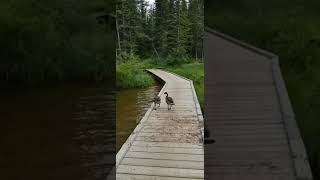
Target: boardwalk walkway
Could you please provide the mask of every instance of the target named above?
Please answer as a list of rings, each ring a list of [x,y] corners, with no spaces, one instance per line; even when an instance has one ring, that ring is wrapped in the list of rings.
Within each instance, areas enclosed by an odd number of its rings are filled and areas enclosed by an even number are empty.
[[[181,180],[204,179],[204,161],[203,138],[203,119],[201,111],[193,85],[192,81],[171,73],[160,70],[152,69],[148,71],[161,79],[166,83],[159,94],[162,100],[161,107],[153,111],[153,104],[150,108],[117,154],[116,173],[117,180],[129,180],[133,179],[138,180]],[[169,96],[173,97],[176,105],[172,107],[172,110],[168,110],[166,105],[164,92],[168,92]]]
[[[205,59],[205,121],[206,125],[210,131],[211,137],[215,139],[217,143],[205,145],[205,177],[208,179],[221,180],[311,180],[312,177],[305,149],[296,124],[294,116],[280,70],[277,56],[251,46],[208,28],[205,33],[204,47]]]

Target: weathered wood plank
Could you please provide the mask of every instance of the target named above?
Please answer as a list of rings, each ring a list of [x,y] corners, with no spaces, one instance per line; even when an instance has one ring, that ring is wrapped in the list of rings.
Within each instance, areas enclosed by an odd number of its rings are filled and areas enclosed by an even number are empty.
[[[144,152],[167,153],[174,153],[191,154],[204,154],[204,153],[203,149],[195,148],[188,148],[182,147],[184,148],[170,147],[146,147],[136,146],[132,146],[130,149],[131,152]]]
[[[162,153],[158,153],[140,152],[136,152],[128,151],[125,157],[136,158],[154,159],[158,159],[173,160],[179,160],[184,161],[182,160],[189,161],[195,161],[202,162],[204,161],[204,157],[203,155],[193,154],[178,154]]]
[[[131,144],[135,146],[152,147],[176,147],[180,148],[178,147],[185,148],[197,148],[202,149],[203,147],[202,143],[197,144],[183,143],[177,143],[163,142],[159,142],[155,143],[151,142],[136,141]]]
[[[126,144],[126,151],[122,151],[121,158],[117,156],[118,163],[117,168],[117,179],[161,179],[175,180],[192,179],[203,179],[204,175],[204,161],[203,138],[203,119],[201,109],[195,93],[192,81],[175,74],[159,70],[148,70],[165,81],[165,85],[159,94],[163,102],[159,108],[153,109],[152,105],[149,109],[149,114],[139,123],[138,128]],[[162,93],[166,91],[170,96],[174,98],[175,104],[169,111],[165,102],[165,97]]]
[[[128,174],[124,174],[118,173],[116,178],[118,179],[116,180],[198,180],[200,179],[186,178],[170,177],[161,176],[145,175],[138,175]]]
[[[150,159],[146,159],[128,158],[124,158],[121,164],[125,165],[138,166],[157,167],[177,168],[182,169],[204,169],[204,164],[203,162],[189,161],[182,161],[166,160]]]
[[[300,179],[311,180],[312,176],[303,144],[298,130],[295,123],[294,116],[281,74],[277,56],[273,54],[254,47],[223,34],[207,28],[204,41],[204,53],[206,64],[205,69],[206,73],[205,84],[205,100],[206,124],[211,135],[216,140],[215,144],[209,144],[205,146],[205,159],[206,172],[205,176],[207,179],[240,180],[296,180]]]
[[[117,170],[118,173],[136,174],[141,175],[145,175],[164,176],[174,177],[191,178],[204,178],[204,170],[188,169],[171,168],[155,167],[138,166],[120,165]]]

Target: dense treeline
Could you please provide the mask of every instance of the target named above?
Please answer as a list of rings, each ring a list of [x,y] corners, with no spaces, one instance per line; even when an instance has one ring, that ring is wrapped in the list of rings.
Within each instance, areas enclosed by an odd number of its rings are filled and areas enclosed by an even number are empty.
[[[319,119],[320,115],[320,49],[320,23],[319,19],[320,13],[319,9],[320,5],[320,1],[316,0],[300,1],[302,0],[245,0],[239,1],[231,0],[217,1],[207,0],[205,3],[205,24],[217,30],[228,34],[279,55],[281,67],[293,105],[297,120],[303,136],[308,152],[315,179],[320,179],[320,123]]]
[[[198,59],[202,58],[202,45],[203,23],[203,0],[156,0],[154,5],[150,7],[145,0],[118,0],[116,13],[117,19],[118,51],[117,51],[119,59],[124,59],[128,56],[137,55],[143,58],[150,57],[154,57],[154,59],[169,59],[173,60],[179,58],[194,58]]]
[[[113,9],[111,0],[94,0],[90,1],[80,0],[56,0],[52,1],[46,0],[4,0],[0,2],[0,39],[1,43],[0,64],[0,81],[6,82],[39,83],[56,81],[73,80],[100,81],[114,77],[115,67],[115,25],[111,17],[107,16]]]

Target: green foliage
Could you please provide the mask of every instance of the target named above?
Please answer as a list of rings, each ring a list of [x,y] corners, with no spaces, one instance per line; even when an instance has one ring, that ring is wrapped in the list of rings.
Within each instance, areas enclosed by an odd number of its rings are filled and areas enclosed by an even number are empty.
[[[147,9],[145,0],[119,0],[117,8],[118,34],[119,34],[118,39],[120,43],[118,45],[119,55],[123,52],[130,54],[136,54],[143,58],[154,57],[164,59],[174,57],[174,59],[187,57],[200,58],[202,57],[202,45],[203,23],[203,0],[156,0],[154,7]]]
[[[320,12],[317,7],[320,5],[320,1],[315,0],[303,1],[295,0],[291,1],[287,0],[273,0],[265,1],[261,0],[257,1],[253,0],[234,1],[234,0],[217,1],[205,0],[206,13],[205,20],[206,25],[261,48],[266,49],[279,55],[280,64],[297,119],[304,141],[306,145],[312,168],[314,173],[315,179],[320,179],[320,142],[317,137],[320,137],[320,130],[319,116],[320,108],[319,104],[320,100],[319,96],[320,88],[320,64],[319,60],[320,56],[320,22],[318,19]]]
[[[153,78],[144,70],[148,67],[147,66],[146,64],[140,61],[134,60],[131,60],[123,62],[118,62],[116,66],[116,70],[117,88],[139,88],[151,86],[154,82]]]
[[[0,2],[0,39],[1,43],[0,66],[0,81],[23,83],[38,83],[76,79],[94,81],[99,81],[112,78],[115,67],[114,59],[115,59],[114,33],[111,28],[113,23],[111,18],[105,18],[104,22],[96,20],[97,14],[105,14],[112,9],[105,7],[111,4],[111,1],[97,0],[88,2],[83,0],[79,1],[71,0],[66,2],[61,0],[53,1],[40,1],[36,0],[26,1],[27,0],[20,1],[16,0],[10,1],[5,0]]]
[[[177,66],[185,64],[188,64],[194,62],[195,60],[194,58],[186,57],[180,57],[172,55],[169,56],[169,57],[164,60],[165,65],[170,66]]]

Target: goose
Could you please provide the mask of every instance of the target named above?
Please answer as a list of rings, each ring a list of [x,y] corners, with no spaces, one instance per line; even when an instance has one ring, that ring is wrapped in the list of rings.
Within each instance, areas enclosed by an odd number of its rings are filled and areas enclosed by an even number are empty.
[[[170,110],[173,104],[174,106],[175,104],[172,97],[169,97],[167,92],[163,93],[166,94],[166,98],[165,99],[168,106],[168,110]]]
[[[154,110],[156,110],[156,109],[157,103],[159,108],[161,103],[161,98],[160,97],[156,95],[152,101],[150,101],[154,103]]]

